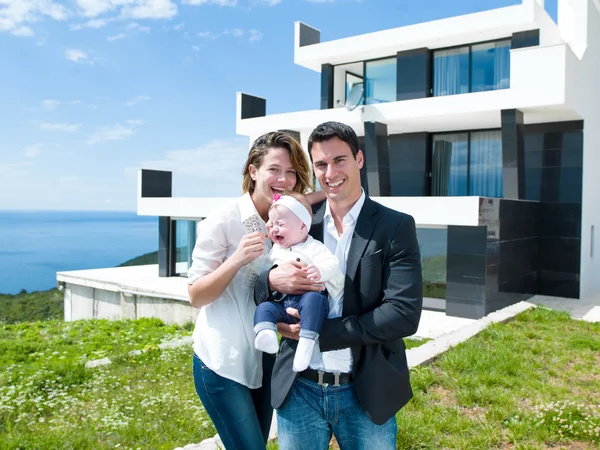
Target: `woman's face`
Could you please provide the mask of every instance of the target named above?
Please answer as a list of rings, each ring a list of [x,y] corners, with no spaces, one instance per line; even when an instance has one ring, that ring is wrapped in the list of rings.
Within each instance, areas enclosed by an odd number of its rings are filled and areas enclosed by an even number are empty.
[[[250,175],[254,183],[254,191],[252,195],[252,199],[258,212],[263,218],[266,217],[268,209],[272,203],[274,194],[281,194],[286,190],[291,190],[296,184],[297,177],[296,172],[292,165],[288,150],[281,148],[272,148],[264,157],[261,165],[258,169],[253,165],[249,166]]]

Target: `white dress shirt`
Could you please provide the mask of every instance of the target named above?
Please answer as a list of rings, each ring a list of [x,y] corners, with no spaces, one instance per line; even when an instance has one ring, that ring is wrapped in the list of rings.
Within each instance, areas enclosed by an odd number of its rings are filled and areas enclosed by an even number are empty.
[[[326,246],[337,258],[340,270],[345,274],[346,272],[346,264],[352,238],[356,223],[365,200],[365,194],[363,190],[360,198],[343,218],[343,233],[339,235],[335,226],[331,212],[329,203],[327,200],[323,223],[324,230],[323,237],[323,241]],[[352,366],[352,356],[350,348],[325,352],[321,353],[317,346],[315,346],[310,365],[312,369],[330,372],[335,372],[346,373],[351,372]],[[343,291],[342,294],[330,303],[330,310],[327,318],[336,318],[341,317],[343,309]]]
[[[254,348],[255,334],[253,328],[253,319],[256,308],[253,298],[254,283],[258,275],[246,265],[239,270],[220,296],[213,302],[201,308],[193,332],[193,349],[197,356],[212,370],[222,377],[231,379],[252,389],[262,387],[262,353]],[[257,231],[266,232],[265,223],[257,212],[249,194],[243,196],[217,209],[197,225],[197,238],[192,257],[193,261],[188,273],[188,283],[192,284],[198,279],[214,271],[235,252],[243,235]],[[265,240],[265,253],[270,250],[270,242]]]

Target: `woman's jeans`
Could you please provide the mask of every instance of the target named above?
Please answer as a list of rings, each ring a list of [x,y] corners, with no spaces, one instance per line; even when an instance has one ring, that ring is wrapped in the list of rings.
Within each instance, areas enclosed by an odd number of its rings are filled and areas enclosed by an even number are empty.
[[[251,389],[241,384],[218,375],[210,369],[194,354],[193,361],[194,382],[197,394],[214,425],[222,442],[227,450],[264,450],[268,437],[273,415],[273,410],[270,404],[270,389],[272,368],[275,360],[273,355],[263,354],[263,380],[262,387],[258,389]]]

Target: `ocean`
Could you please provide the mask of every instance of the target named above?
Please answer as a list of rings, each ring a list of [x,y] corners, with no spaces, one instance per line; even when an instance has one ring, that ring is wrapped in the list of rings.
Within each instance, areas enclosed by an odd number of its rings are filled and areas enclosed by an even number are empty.
[[[133,212],[50,211],[0,211],[0,293],[17,293],[24,289],[28,291],[44,290],[56,287],[56,272],[97,268],[113,267],[140,255],[158,250],[158,218],[138,216]]]

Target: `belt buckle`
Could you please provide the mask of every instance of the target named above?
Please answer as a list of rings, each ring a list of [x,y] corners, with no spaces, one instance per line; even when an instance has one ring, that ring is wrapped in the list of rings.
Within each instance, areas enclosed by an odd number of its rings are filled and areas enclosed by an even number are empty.
[[[323,371],[318,371],[318,384],[324,387],[330,386],[329,385],[329,384],[323,382],[325,372]],[[335,372],[334,374],[333,372],[334,378],[334,382],[333,386],[335,387],[339,387],[340,385],[340,374],[339,372]]]
[[[324,383],[323,380],[324,375],[324,371],[320,371],[319,369],[318,374],[318,384],[322,386],[327,387],[328,385],[328,383]]]

